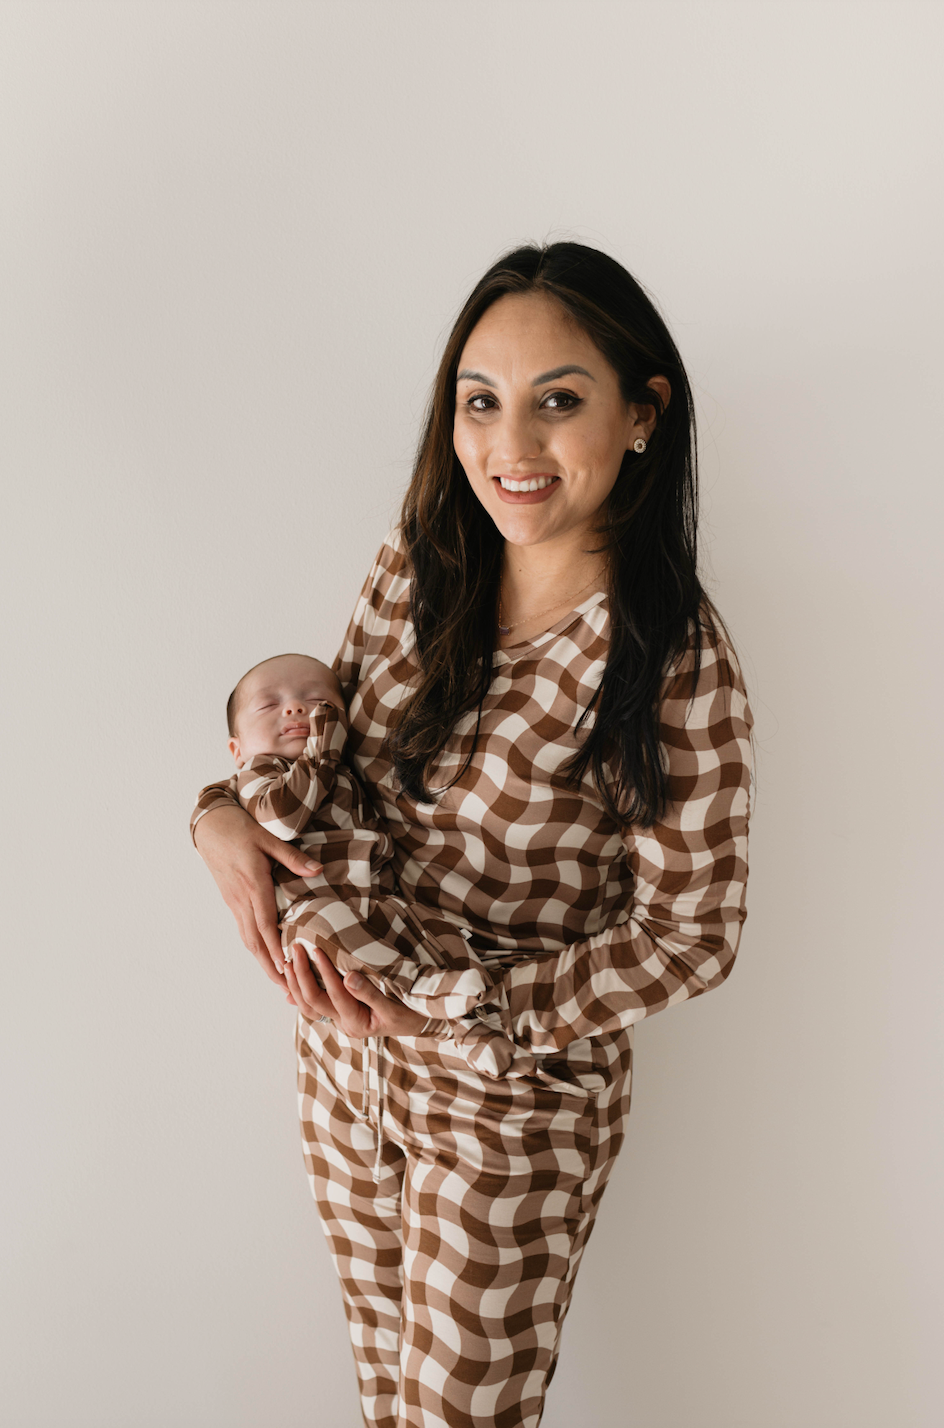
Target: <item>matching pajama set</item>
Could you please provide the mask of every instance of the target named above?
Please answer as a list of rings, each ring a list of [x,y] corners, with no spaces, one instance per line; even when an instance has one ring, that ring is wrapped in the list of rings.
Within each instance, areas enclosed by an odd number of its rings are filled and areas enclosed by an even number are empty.
[[[498,651],[474,751],[476,712],[459,719],[433,778],[435,802],[418,803],[399,792],[383,744],[415,672],[408,572],[398,536],[391,536],[367,579],[336,666],[348,703],[347,756],[393,840],[391,867],[404,901],[451,925],[469,950],[466,979],[484,974],[484,988],[459,1016],[430,1001],[434,1016],[421,1036],[354,1042],[323,1023],[297,1022],[299,1090],[306,1163],[345,1299],[367,1428],[538,1428],[577,1268],[627,1122],[634,1022],[721,984],[731,969],[744,916],[751,719],[737,662],[721,631],[703,631],[701,678],[691,695],[691,650],[669,671],[662,694],[660,729],[674,800],[661,822],[621,833],[604,811],[589,775],[577,791],[567,787],[562,770],[577,747],[575,728],[604,671],[609,620],[606,596],[597,592],[539,638]],[[203,790],[194,818],[236,796],[228,784]],[[446,963],[418,973],[448,993]],[[392,979],[413,975],[392,959]]]

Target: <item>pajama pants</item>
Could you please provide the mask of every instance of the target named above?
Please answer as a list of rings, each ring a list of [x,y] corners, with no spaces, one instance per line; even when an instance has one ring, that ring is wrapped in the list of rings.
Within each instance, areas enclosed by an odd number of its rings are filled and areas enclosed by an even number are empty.
[[[299,1019],[297,1037],[301,1123],[307,1168],[345,1300],[366,1428],[537,1428],[558,1354],[560,1336],[576,1274],[612,1164],[624,1137],[630,1097],[632,1041],[630,1032],[573,1045],[566,1057],[532,1077],[485,1078],[431,1037],[350,1041],[329,1025]]]

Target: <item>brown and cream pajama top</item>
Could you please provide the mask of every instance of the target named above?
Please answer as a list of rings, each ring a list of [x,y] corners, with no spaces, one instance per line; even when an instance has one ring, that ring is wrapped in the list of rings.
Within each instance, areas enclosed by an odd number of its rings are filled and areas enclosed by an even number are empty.
[[[470,712],[455,727],[433,780],[443,791],[432,804],[418,803],[398,791],[383,744],[414,674],[408,572],[396,533],[385,543],[365,584],[335,666],[348,702],[348,756],[393,839],[393,869],[404,897],[470,933],[470,945],[490,971],[492,984],[474,1015],[453,1024],[449,1033],[486,1075],[532,1065],[531,1056],[584,1060],[586,1040],[615,1033],[646,1016],[718,986],[731,970],[745,913],[751,717],[737,660],[721,632],[711,626],[704,636],[697,692],[691,699],[691,655],[683,656],[666,680],[661,705],[661,738],[668,764],[672,805],[655,826],[620,832],[605,812],[588,775],[577,792],[566,787],[562,771],[577,747],[575,728],[605,668],[609,614],[604,593],[594,593],[544,635],[495,653],[495,675],[483,708],[477,748],[457,783],[450,783],[472,748],[476,715]],[[217,783],[202,791],[193,819],[235,796],[230,785]],[[502,1031],[511,1045],[493,1066],[494,1040],[478,1041],[474,1021]]]

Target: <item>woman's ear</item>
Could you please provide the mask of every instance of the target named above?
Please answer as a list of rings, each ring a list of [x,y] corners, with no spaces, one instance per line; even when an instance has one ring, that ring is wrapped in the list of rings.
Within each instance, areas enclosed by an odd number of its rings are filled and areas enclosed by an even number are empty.
[[[663,409],[668,407],[671,397],[671,387],[667,378],[661,375],[657,375],[649,379],[647,385],[653,389],[661,398]]]
[[[647,404],[631,403],[629,409],[631,421],[631,434],[627,443],[628,449],[632,447],[634,441],[640,437],[648,441],[656,424],[656,412],[654,406]],[[671,387],[667,378],[657,374],[649,379],[648,384],[661,398],[663,410],[668,407],[671,396]]]

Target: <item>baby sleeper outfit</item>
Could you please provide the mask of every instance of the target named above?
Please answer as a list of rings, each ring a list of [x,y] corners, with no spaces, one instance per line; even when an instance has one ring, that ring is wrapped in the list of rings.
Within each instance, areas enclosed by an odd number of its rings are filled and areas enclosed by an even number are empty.
[[[458,927],[426,905],[411,906],[398,894],[392,868],[393,842],[343,758],[347,732],[344,713],[327,702],[318,704],[310,716],[311,732],[303,754],[293,761],[271,754],[256,754],[229,780],[242,805],[263,827],[285,841],[296,840],[298,847],[323,865],[323,873],[306,879],[278,865],[273,871],[284,949],[298,939],[310,955],[316,945],[329,952],[341,973],[357,970],[368,975],[382,989],[428,1017],[460,1017],[481,1001],[493,982]]]

